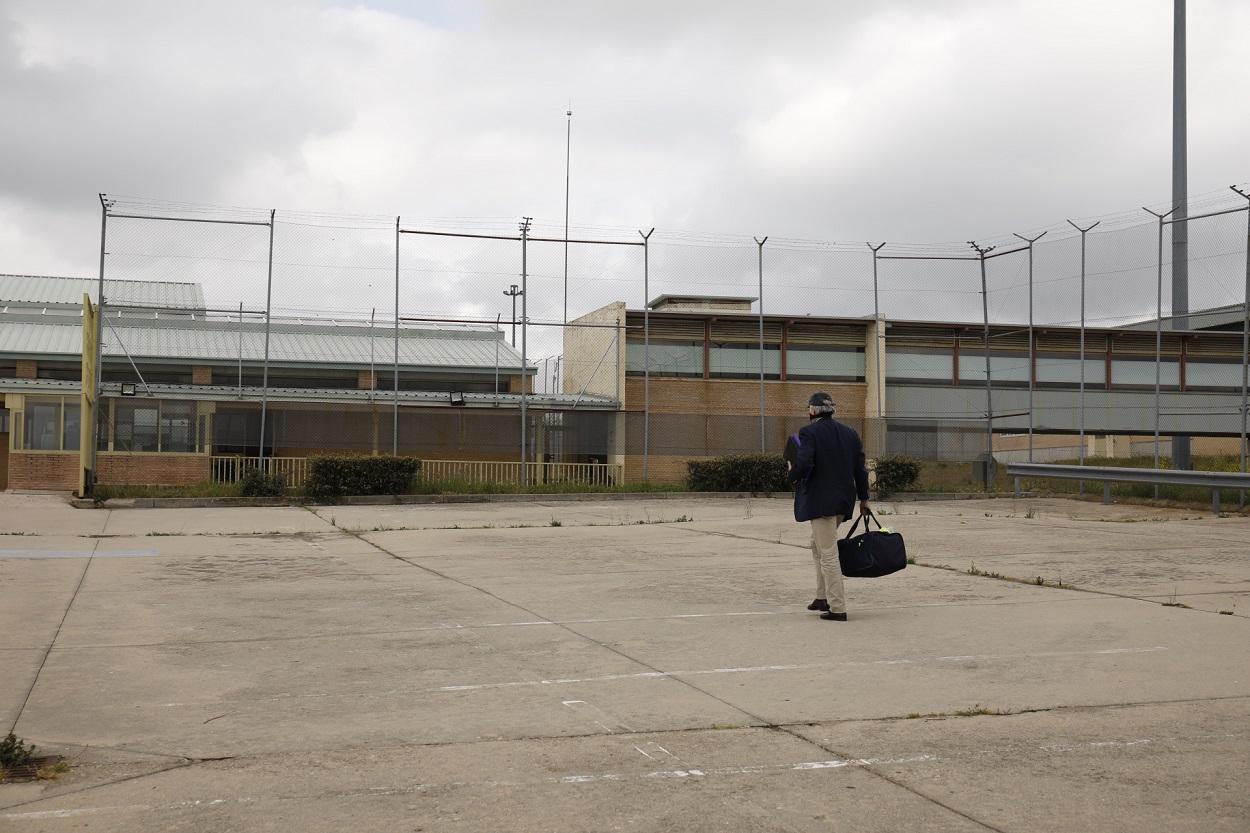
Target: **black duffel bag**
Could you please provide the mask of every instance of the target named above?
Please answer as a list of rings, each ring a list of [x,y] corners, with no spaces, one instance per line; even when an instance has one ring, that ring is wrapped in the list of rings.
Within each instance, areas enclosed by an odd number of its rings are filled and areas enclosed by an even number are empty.
[[[882,577],[904,569],[908,563],[903,537],[898,532],[884,531],[875,515],[869,512],[858,517],[845,537],[837,542],[841,572],[847,577],[866,578]],[[854,535],[861,521],[865,521],[865,532],[859,535]],[[872,521],[877,523],[878,531],[871,530]]]

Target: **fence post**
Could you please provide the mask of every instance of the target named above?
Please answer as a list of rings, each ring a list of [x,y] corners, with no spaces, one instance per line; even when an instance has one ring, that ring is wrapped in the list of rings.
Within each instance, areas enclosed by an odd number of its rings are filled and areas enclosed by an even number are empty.
[[[527,459],[527,305],[528,300],[527,285],[527,253],[528,235],[532,218],[524,216],[520,224],[522,264],[521,277],[521,293],[522,303],[521,322],[522,344],[521,386],[520,407],[521,423],[520,442],[520,482],[523,487],[528,484]]]
[[[102,369],[103,357],[102,341],[105,311],[105,298],[104,289],[107,225],[108,211],[113,202],[100,192],[99,197],[101,205],[101,230],[95,330],[95,377],[91,382],[93,386],[93,413],[89,416],[94,422],[90,432],[92,441],[88,456],[90,467],[83,486],[85,493],[82,497],[89,497],[93,492],[97,476],[101,418]],[[80,384],[87,385],[87,380],[83,379]],[[80,414],[80,418],[87,418],[87,414]]]
[[[1247,473],[1248,440],[1247,435],[1247,418],[1250,413],[1248,391],[1250,379],[1250,203],[1247,207],[1246,259],[1245,276],[1245,286],[1243,298],[1243,342],[1242,365],[1242,381],[1240,445],[1240,472]],[[1250,193],[1235,186],[1230,186],[1233,191],[1250,201]],[[1242,489],[1239,499],[1239,504],[1244,507],[1246,495]]]
[[[1028,249],[1028,333],[1029,345],[1028,372],[1029,376],[1028,393],[1028,461],[1033,463],[1034,425],[1035,354],[1034,313],[1033,270],[1033,244],[1048,232],[1044,231],[1035,237],[1029,238],[1017,233],[1013,235],[1026,242]]]
[[[762,257],[763,247],[769,237],[765,235],[764,239],[754,238],[758,248],[759,316],[759,416],[760,438],[760,454],[766,453],[765,404],[765,368],[764,323],[763,278]]]
[[[643,469],[642,474],[643,482],[649,482],[649,425],[650,407],[649,316],[649,238],[654,231],[654,227],[645,233],[638,231],[643,240],[644,264],[644,395],[643,422]]]
[[[1086,318],[1086,234],[1101,222],[1097,221],[1087,227],[1082,228],[1071,221],[1066,221],[1079,232],[1081,237],[1080,282],[1080,372],[1078,416],[1079,426],[1079,435],[1078,464],[1084,466],[1086,451],[1085,428]],[[1082,479],[1079,483],[1079,493],[1084,494],[1084,482]]]
[[[1142,208],[1157,219],[1157,268],[1156,343],[1154,438],[1153,468],[1157,470],[1160,466],[1161,369],[1161,343],[1162,321],[1161,301],[1162,297],[1162,242],[1164,219],[1176,211],[1175,207],[1167,212],[1162,214],[1144,207]],[[1156,500],[1159,496],[1159,488],[1156,483],[1153,488],[1153,495]]]
[[[990,347],[990,328],[988,316],[988,302],[985,255],[997,247],[991,246],[981,247],[974,241],[969,241],[970,246],[978,253],[980,266],[981,291],[983,310],[983,337],[985,356],[986,388],[986,409],[987,453],[985,471],[985,487],[987,492],[992,490],[994,470],[993,443],[993,415]]]
[[[400,216],[396,216],[396,221],[394,293],[393,362],[393,430],[392,455],[398,456],[398,416],[399,394],[399,324],[400,320],[399,309],[400,285]]]
[[[271,309],[274,233],[276,209],[270,211],[267,269],[266,307],[265,318],[264,351],[262,378],[262,396],[260,422],[259,451],[258,457],[260,464],[259,468],[263,470],[265,455],[265,434],[267,411],[267,394],[271,324]]]

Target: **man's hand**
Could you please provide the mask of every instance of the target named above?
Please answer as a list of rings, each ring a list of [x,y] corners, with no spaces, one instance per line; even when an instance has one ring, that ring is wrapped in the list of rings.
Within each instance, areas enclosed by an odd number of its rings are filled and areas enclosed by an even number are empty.
[[[862,515],[868,515],[872,514],[872,512],[868,500],[862,500],[859,504],[860,511]]]

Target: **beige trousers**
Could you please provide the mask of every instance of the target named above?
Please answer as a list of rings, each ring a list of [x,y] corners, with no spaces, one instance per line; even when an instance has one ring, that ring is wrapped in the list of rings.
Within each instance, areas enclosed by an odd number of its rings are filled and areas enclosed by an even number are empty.
[[[844,586],[837,550],[837,528],[844,519],[840,516],[828,516],[811,520],[812,533],[811,546],[816,572],[816,598],[826,599],[832,612],[842,613],[846,611],[846,604]]]

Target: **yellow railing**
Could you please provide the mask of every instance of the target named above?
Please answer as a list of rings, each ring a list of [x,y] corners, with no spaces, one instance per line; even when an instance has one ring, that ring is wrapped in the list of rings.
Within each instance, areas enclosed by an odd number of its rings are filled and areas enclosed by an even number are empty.
[[[478,483],[516,484],[521,482],[522,466],[521,462],[444,460],[421,460],[420,477],[427,481],[454,480]],[[525,464],[526,483],[531,484],[565,483],[595,486],[611,486],[620,484],[623,479],[623,466],[619,464],[584,463],[535,462]]]
[[[288,489],[297,489],[302,487],[308,472],[308,458],[298,457],[268,457],[262,458],[230,455],[210,457],[211,481],[221,483],[238,483],[250,469],[259,469],[268,475],[282,475]]]
[[[221,483],[238,483],[250,469],[259,469],[270,475],[277,474],[283,477],[288,489],[300,489],[308,476],[309,457],[267,457],[262,460],[257,457],[223,455],[210,457],[211,481]],[[453,480],[477,484],[517,484],[521,482],[522,463],[513,461],[421,460],[419,477],[429,481]],[[619,464],[536,462],[525,464],[527,484],[566,483],[593,486],[614,486],[623,482],[623,466]]]

